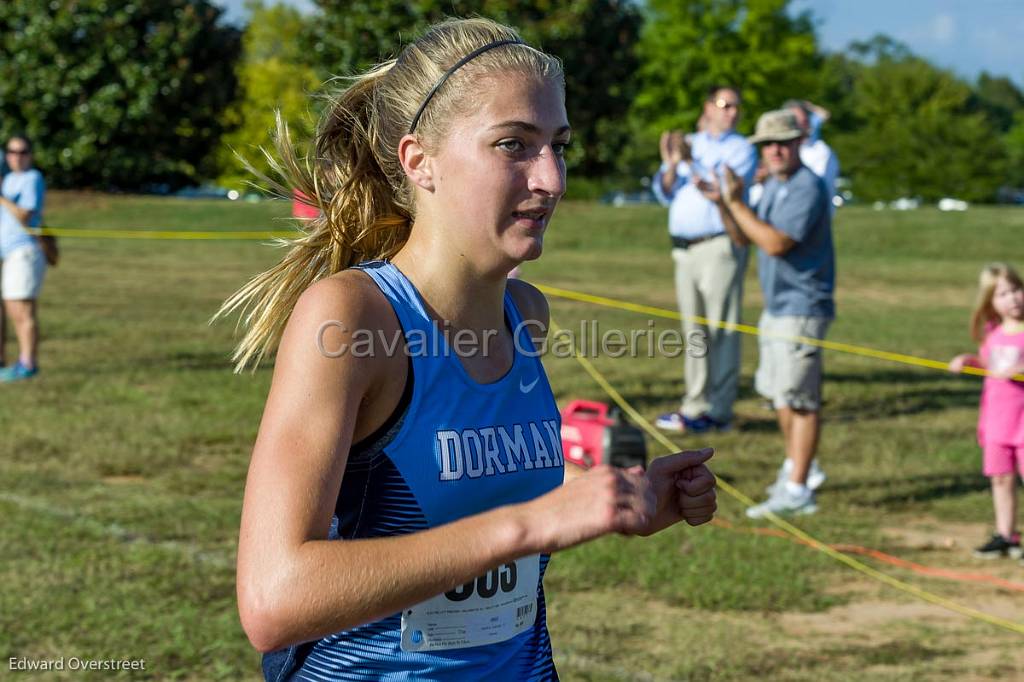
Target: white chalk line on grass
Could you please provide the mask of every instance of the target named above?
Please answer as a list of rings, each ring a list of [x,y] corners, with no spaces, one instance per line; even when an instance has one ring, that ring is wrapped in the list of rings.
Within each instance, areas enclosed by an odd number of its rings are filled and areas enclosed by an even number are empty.
[[[224,569],[234,569],[234,561],[215,553],[198,549],[194,544],[172,540],[155,541],[149,538],[145,533],[132,530],[114,522],[103,522],[78,510],[58,506],[32,498],[4,492],[0,494],[0,501],[10,503],[22,509],[60,519],[89,529],[125,544],[140,544],[185,556],[198,563]]]

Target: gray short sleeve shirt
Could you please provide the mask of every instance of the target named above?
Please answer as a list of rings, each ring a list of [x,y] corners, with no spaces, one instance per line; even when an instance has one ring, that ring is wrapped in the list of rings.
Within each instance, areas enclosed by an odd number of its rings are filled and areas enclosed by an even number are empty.
[[[823,181],[807,168],[802,166],[785,183],[773,178],[767,182],[763,196],[758,206],[758,217],[792,238],[797,243],[786,253],[777,257],[769,256],[759,250],[759,277],[768,313],[777,316],[805,316],[833,318],[835,313],[833,295],[835,280],[835,263],[829,201]]]

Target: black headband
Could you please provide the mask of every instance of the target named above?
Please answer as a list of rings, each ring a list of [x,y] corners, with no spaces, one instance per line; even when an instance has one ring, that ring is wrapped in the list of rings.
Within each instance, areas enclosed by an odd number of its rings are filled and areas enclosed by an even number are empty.
[[[413,134],[426,107],[436,93],[453,73],[464,65],[478,56],[494,48],[506,45],[517,44],[525,44],[522,40],[516,39],[508,39],[506,40],[496,41],[477,48],[462,58],[446,71],[440,79],[428,93],[416,113],[409,129],[409,134]]]

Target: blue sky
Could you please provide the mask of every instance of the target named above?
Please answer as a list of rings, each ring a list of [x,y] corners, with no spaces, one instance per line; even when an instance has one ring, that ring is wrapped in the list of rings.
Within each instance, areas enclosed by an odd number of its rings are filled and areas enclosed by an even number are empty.
[[[940,66],[972,79],[984,70],[992,74],[1010,76],[1018,86],[1024,86],[1024,0],[793,0],[793,10],[809,9],[817,19],[819,41],[828,50],[841,49],[853,40],[863,40],[877,33],[884,33],[907,44],[913,52]]]
[[[1009,75],[1019,86],[1024,87],[1024,0],[791,0],[794,11],[809,9],[816,18],[819,39],[825,50],[843,49],[850,41],[867,39],[877,33],[884,33],[909,45],[912,51],[945,68],[972,79],[984,70],[996,75]],[[213,0],[227,9],[229,20],[244,22],[244,0]],[[310,12],[314,6],[310,0],[284,0],[288,4]]]

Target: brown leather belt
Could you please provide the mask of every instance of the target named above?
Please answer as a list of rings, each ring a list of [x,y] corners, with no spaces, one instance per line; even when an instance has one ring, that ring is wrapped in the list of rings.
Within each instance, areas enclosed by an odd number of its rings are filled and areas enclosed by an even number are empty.
[[[670,237],[673,248],[677,248],[686,249],[693,245],[716,238],[716,237],[725,236],[723,232],[717,234],[704,236],[693,239],[689,239],[672,235]]]

